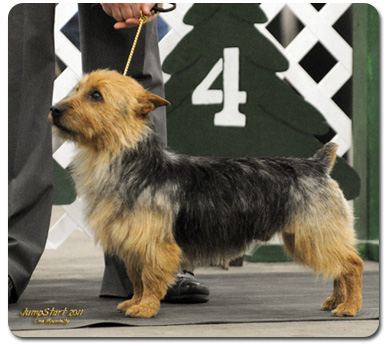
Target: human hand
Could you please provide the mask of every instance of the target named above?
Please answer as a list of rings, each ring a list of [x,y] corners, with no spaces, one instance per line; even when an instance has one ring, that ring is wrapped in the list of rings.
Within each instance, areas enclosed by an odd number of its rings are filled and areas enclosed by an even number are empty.
[[[142,9],[142,13],[148,17],[147,23],[156,18],[157,14],[152,14],[151,9],[154,7],[155,3],[101,3],[102,7],[106,14],[114,18],[117,22],[114,26],[115,29],[121,29],[129,27],[133,27],[139,25],[140,12]]]

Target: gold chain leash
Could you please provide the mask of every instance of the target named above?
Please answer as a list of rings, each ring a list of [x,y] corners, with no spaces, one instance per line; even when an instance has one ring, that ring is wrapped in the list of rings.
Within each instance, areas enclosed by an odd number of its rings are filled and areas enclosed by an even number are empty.
[[[132,47],[124,70],[123,75],[126,76],[133,56],[134,52],[141,30],[143,24],[147,22],[148,17],[143,14],[141,10],[140,12],[139,25],[136,33]]]

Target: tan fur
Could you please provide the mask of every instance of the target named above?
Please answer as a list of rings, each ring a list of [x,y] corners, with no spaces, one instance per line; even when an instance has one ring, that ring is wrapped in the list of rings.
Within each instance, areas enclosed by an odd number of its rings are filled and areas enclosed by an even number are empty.
[[[174,240],[172,233],[172,208],[163,197],[155,197],[156,206],[152,210],[148,204],[151,194],[146,190],[138,199],[136,205],[131,212],[120,212],[120,206],[111,198],[101,200],[91,214],[89,222],[95,233],[96,241],[100,243],[106,252],[119,255],[125,262],[129,277],[134,284],[134,295],[132,299],[119,305],[118,309],[133,317],[151,317],[158,313],[160,301],[164,296],[169,285],[174,283],[174,274],[179,270],[181,261],[181,251]]]
[[[311,197],[313,202],[309,207],[302,210],[291,222],[282,234],[286,251],[297,262],[312,269],[316,273],[327,277],[331,276],[334,280],[334,292],[323,304],[323,309],[332,310],[339,316],[348,315],[354,316],[361,309],[361,280],[363,269],[363,263],[356,251],[356,243],[352,213],[342,196],[340,189],[335,181],[329,179],[327,191],[317,192],[315,188],[308,187],[308,190],[312,189]]]
[[[156,205],[153,210],[145,203],[150,197],[150,192],[145,191],[139,198],[131,212],[123,212],[120,205],[116,202],[115,197],[110,196],[99,201],[90,216],[89,223],[95,232],[96,241],[101,245],[106,252],[119,255],[123,259],[128,270],[128,274],[134,285],[134,295],[132,299],[119,305],[118,309],[131,316],[138,317],[151,317],[158,313],[159,303],[165,294],[168,286],[174,283],[174,274],[179,270],[181,259],[181,251],[174,240],[172,233],[172,209],[163,198],[155,198]]]
[[[147,91],[133,79],[119,75],[123,78],[118,78],[118,73],[106,70],[101,70],[85,75],[72,95],[60,102],[67,105],[67,117],[62,120],[62,125],[74,134],[68,136],[80,145],[87,146],[90,150],[117,153],[121,148],[134,146],[144,135],[146,121],[143,116],[159,105],[168,105],[167,101]],[[94,103],[88,100],[89,94],[97,84],[104,97],[105,103]]]
[[[134,316],[150,317],[156,314],[159,308],[159,303],[165,294],[168,286],[174,283],[174,279],[173,275],[179,270],[181,252],[174,240],[172,234],[172,219],[169,211],[157,209],[152,211],[144,209],[141,205],[135,209],[125,220],[115,221],[109,237],[103,236],[100,241],[107,242],[108,249],[121,255],[130,270],[129,275],[135,282],[135,291],[134,300],[121,304],[118,308],[125,311],[127,315]]]

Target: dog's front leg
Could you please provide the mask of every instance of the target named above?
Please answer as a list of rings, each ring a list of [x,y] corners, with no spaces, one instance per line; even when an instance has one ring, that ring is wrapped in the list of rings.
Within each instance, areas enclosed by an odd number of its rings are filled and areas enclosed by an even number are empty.
[[[133,285],[133,297],[129,300],[123,302],[118,305],[118,310],[125,312],[131,307],[139,304],[141,301],[143,293],[143,285],[141,276],[141,272],[139,268],[129,265],[127,266],[128,270],[128,275]]]
[[[160,300],[165,296],[168,286],[174,283],[175,279],[175,275],[179,267],[181,251],[179,247],[173,242],[156,245],[153,248],[153,254],[149,254],[145,257],[141,275],[143,287],[142,297],[139,303],[128,308],[126,311],[126,316],[149,318],[154,316],[158,313],[160,306]]]

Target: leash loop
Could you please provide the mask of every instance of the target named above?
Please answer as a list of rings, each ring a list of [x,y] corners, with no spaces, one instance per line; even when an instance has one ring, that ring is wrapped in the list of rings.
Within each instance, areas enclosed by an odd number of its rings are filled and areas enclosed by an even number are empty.
[[[158,4],[155,4],[151,10],[151,12],[158,13],[158,12],[163,13],[170,12],[176,9],[176,3],[170,3],[171,7],[167,8],[166,9],[158,6]]]

